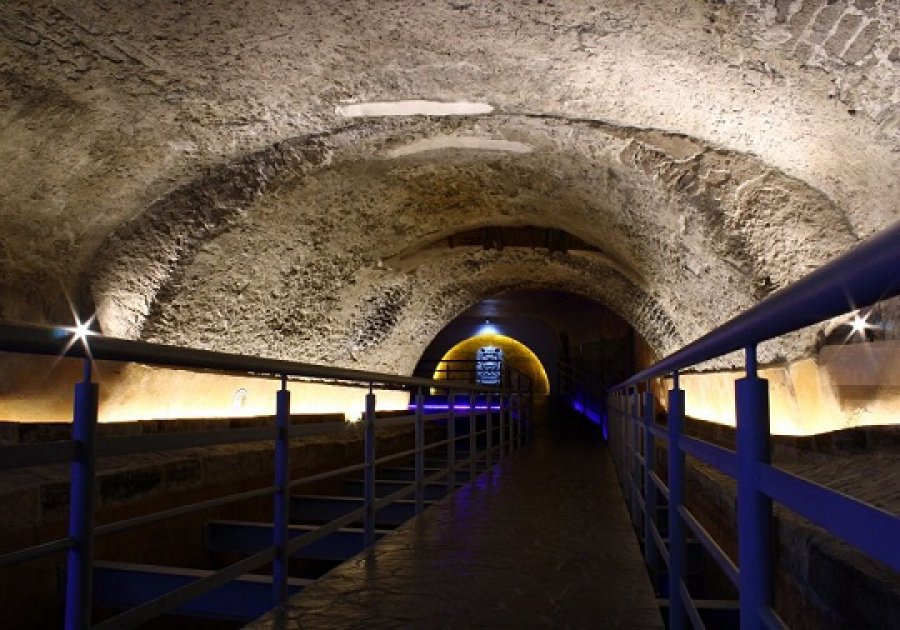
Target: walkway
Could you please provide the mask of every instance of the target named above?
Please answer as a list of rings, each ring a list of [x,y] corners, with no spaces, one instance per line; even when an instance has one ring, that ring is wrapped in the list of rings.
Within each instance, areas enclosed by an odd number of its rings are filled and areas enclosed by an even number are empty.
[[[287,612],[278,620],[275,612],[247,627],[257,630],[280,628],[366,628],[557,627],[661,629],[663,624],[605,445],[541,434],[531,444],[504,460],[502,465],[423,513],[353,560],[348,561],[290,600]]]

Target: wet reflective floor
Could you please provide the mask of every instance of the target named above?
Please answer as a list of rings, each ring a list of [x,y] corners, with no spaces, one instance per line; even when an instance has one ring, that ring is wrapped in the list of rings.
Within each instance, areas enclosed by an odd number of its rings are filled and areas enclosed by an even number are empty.
[[[501,464],[386,537],[364,553],[343,564],[290,600],[286,611],[271,613],[248,627],[256,630],[278,628],[528,628],[533,627],[661,629],[663,624],[605,445],[560,436],[545,428],[532,443],[506,457]]]

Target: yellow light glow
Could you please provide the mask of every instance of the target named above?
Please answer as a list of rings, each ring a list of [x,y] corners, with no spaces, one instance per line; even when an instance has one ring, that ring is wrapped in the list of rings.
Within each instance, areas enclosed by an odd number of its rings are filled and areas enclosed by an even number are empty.
[[[99,361],[94,376],[100,387],[99,422],[115,422],[154,419],[177,419],[270,416],[275,413],[276,392],[280,387],[279,380],[159,368]],[[24,422],[66,422],[71,420],[73,385],[81,380],[82,361],[75,359],[6,356],[0,366],[0,375],[7,386],[0,394],[0,420]],[[289,382],[288,389],[292,392],[291,412],[297,414],[320,414],[343,413],[348,420],[357,420],[364,411],[367,387],[342,387],[319,383]],[[408,409],[409,395],[403,391],[376,391],[376,409],[381,412]]]
[[[534,385],[534,393],[543,394],[549,393],[549,381],[544,368],[536,354],[524,344],[511,337],[495,333],[482,333],[464,340],[458,343],[445,353],[435,370],[433,377],[436,380],[448,380],[448,370],[452,370],[453,361],[471,361],[467,366],[469,370],[474,363],[478,349],[485,346],[496,346],[502,350],[504,363],[531,378]],[[450,372],[449,379],[455,381],[454,376]]]

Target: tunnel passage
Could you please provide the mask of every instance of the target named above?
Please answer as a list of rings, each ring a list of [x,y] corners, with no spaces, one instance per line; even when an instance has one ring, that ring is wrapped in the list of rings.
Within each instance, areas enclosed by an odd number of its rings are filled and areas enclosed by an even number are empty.
[[[551,289],[509,290],[480,300],[449,323],[434,337],[423,352],[413,372],[417,376],[431,377],[442,360],[453,359],[473,360],[478,348],[485,344],[496,343],[498,338],[509,337],[523,348],[517,349],[512,343],[513,354],[510,360],[512,366],[528,374],[533,369],[538,380],[545,378],[549,393],[557,393],[561,363],[589,373],[598,379],[597,387],[610,386],[621,381],[637,367],[649,365],[655,358],[654,352],[627,322],[599,302],[580,294]],[[535,359],[526,356],[517,361],[516,352],[526,355],[533,353]],[[548,393],[538,386],[537,393]]]

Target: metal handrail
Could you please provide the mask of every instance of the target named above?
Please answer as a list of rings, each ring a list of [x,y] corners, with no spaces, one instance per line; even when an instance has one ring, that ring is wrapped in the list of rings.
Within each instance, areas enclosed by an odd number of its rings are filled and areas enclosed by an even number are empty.
[[[799,329],[900,294],[900,220],[888,228],[873,236],[799,280],[767,297],[754,306],[676,352],[666,357],[649,368],[610,388],[614,391],[742,349]],[[885,270],[894,270],[893,275],[886,280]]]
[[[82,336],[73,328],[62,326],[42,326],[19,324],[0,324],[0,352],[72,357],[138,363],[162,367],[208,370],[219,372],[233,372],[272,377],[285,376],[358,383],[380,388],[391,386],[448,388],[455,386],[482,392],[497,392],[496,388],[444,380],[440,381],[430,379],[326,366],[301,362],[190,348],[90,334]]]
[[[45,463],[72,462],[69,537],[0,555],[0,566],[28,561],[64,551],[68,552],[66,596],[66,628],[81,629],[90,627],[91,550],[94,538],[186,514],[263,496],[274,496],[273,546],[101,623],[99,627],[130,627],[169,611],[192,598],[273,560],[274,602],[285,602],[289,551],[304,544],[287,538],[288,501],[291,488],[356,470],[365,471],[363,506],[352,513],[353,520],[363,518],[366,546],[374,543],[374,512],[393,498],[415,494],[416,513],[424,509],[424,483],[446,475],[449,489],[455,488],[455,470],[468,465],[474,478],[477,459],[482,458],[490,468],[496,449],[501,460],[505,449],[521,446],[527,415],[521,407],[522,389],[492,387],[451,380],[438,380],[355,370],[111,338],[98,335],[83,335],[73,328],[0,324],[0,352],[84,358],[84,380],[76,385],[73,439],[53,444],[3,447],[0,453],[10,457],[6,469]],[[98,385],[92,382],[93,360],[129,361],[158,366],[230,372],[281,378],[281,390],[277,391],[275,425],[267,427],[144,436],[123,436],[96,440]],[[93,522],[93,489],[97,456],[263,440],[274,441],[275,483],[270,486],[204,501],[99,526]],[[288,442],[292,437],[345,430],[345,423],[290,426],[289,378],[322,380],[334,385],[361,384],[368,387],[364,428],[365,459],[364,463],[290,480]],[[375,466],[412,454],[416,455],[416,480],[386,498],[375,499]],[[447,413],[426,414],[422,391],[427,387],[449,391],[451,404],[455,393],[467,390],[471,402],[477,394],[485,394],[489,403],[483,411],[470,407],[469,414],[457,414],[452,404]],[[413,414],[377,419],[373,389],[399,387],[419,389]],[[375,428],[415,424],[416,448],[375,459]],[[457,463],[451,454],[446,470],[424,477],[424,452],[445,445],[449,449],[464,439],[470,440],[470,457]],[[428,444],[424,438],[424,422],[447,420],[448,439]],[[345,515],[304,536],[309,542],[344,524],[351,515]],[[469,417],[469,435],[454,437],[456,420]],[[486,447],[480,454],[475,446],[478,435],[488,434]],[[477,431],[478,418],[484,418],[487,429]],[[499,432],[500,444],[492,446],[493,433]],[[497,410],[499,425],[492,426],[492,413]]]
[[[786,627],[773,609],[772,503],[776,501],[896,571],[900,571],[900,518],[874,506],[771,466],[768,382],[759,377],[756,350],[758,343],[900,294],[900,221],[873,237],[647,369],[611,388],[611,451],[635,528],[643,521],[645,563],[655,573],[660,555],[668,558],[670,602],[669,628],[681,630],[688,621],[696,628],[704,625],[686,585],[686,524],[739,590],[741,628]],[[685,393],[679,386],[679,370],[744,348],[746,376],[735,383],[737,450],[730,450],[684,434]],[[739,566],[735,565],[684,504],[685,455],[693,456],[737,481],[737,530]],[[672,375],[672,386],[668,393],[667,428],[655,425],[655,399],[650,386],[651,378]],[[668,548],[661,547],[654,506],[662,493],[668,505]],[[668,486],[655,473],[656,440],[667,444]],[[642,394],[635,385],[647,383]]]

